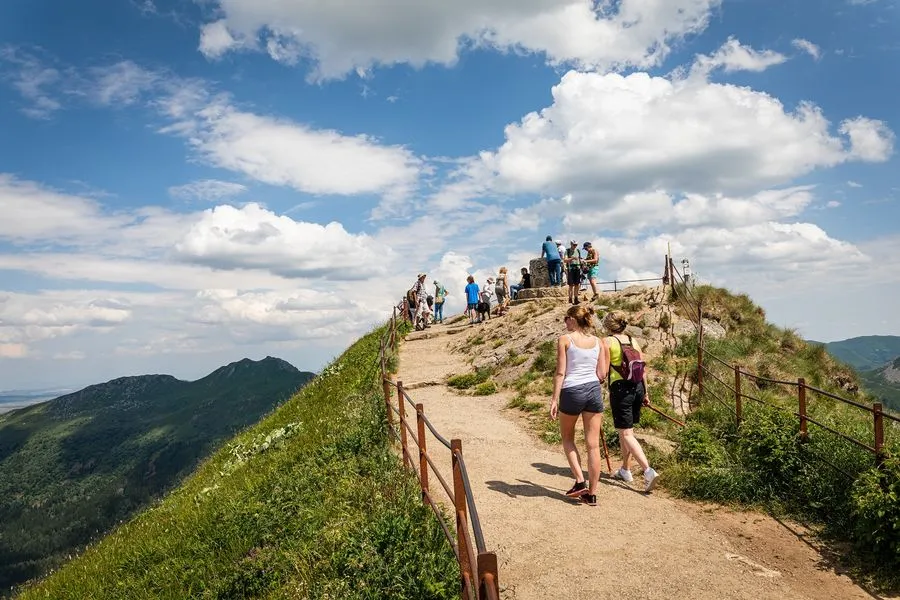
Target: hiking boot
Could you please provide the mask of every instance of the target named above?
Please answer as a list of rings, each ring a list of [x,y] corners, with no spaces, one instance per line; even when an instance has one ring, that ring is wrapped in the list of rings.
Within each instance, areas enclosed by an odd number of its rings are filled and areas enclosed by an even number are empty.
[[[589,506],[597,506],[597,496],[593,494],[586,493],[580,496],[581,501]]]
[[[645,492],[651,492],[655,488],[659,475],[653,468],[649,468],[644,471],[645,488]]]
[[[571,497],[579,497],[584,494],[588,492],[587,486],[585,480],[580,482],[576,482],[571,489],[566,492],[566,496]]]
[[[633,482],[633,476],[630,470],[628,470],[622,467],[614,474],[613,478],[621,480],[627,482]]]

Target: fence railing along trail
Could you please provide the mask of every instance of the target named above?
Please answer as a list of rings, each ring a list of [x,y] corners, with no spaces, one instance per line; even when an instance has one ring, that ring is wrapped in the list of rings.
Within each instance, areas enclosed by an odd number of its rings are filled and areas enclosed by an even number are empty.
[[[707,347],[704,333],[702,304],[667,256],[669,279],[675,303],[693,323],[697,331],[698,339],[696,380],[700,397],[710,397],[728,409],[734,416],[736,429],[740,430],[745,411],[745,400],[792,414],[799,419],[799,442],[804,443],[810,440],[810,425],[823,432],[837,437],[873,455],[875,465],[881,467],[885,458],[885,421],[900,425],[900,417],[884,412],[882,403],[865,404],[810,385],[801,377],[794,381],[780,380],[758,375],[743,369],[740,365],[731,363],[718,356]],[[809,412],[810,402],[817,398],[829,398],[871,415],[871,443],[858,439],[823,422]],[[752,382],[766,386],[776,386],[796,398],[796,410],[763,399],[746,392],[744,382]],[[853,480],[855,477],[821,456],[811,455]],[[712,383],[716,384],[724,390],[719,394]],[[720,369],[717,374],[716,367],[724,367],[724,372]]]
[[[426,417],[422,403],[415,403],[403,387],[403,382],[392,379],[388,363],[388,350],[396,354],[399,345],[398,312],[396,306],[387,330],[381,340],[380,355],[381,373],[388,429],[400,444],[404,466],[413,471],[419,481],[423,502],[431,507],[457,559],[460,575],[460,597],[466,600],[499,600],[498,564],[496,554],[487,550],[463,454],[461,439],[447,440]],[[440,445],[449,452],[452,488],[440,471],[434,451],[428,449],[426,428]],[[455,517],[449,525],[439,502],[432,496],[429,477],[433,474],[448,498]],[[408,408],[414,411],[416,429],[409,424]]]

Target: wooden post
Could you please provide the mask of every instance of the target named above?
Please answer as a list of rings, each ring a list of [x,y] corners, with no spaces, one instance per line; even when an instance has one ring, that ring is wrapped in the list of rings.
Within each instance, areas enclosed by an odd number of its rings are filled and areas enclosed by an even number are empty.
[[[806,387],[804,378],[798,378],[798,394],[800,422],[800,441],[805,443],[808,439],[807,420]]]
[[[882,468],[885,459],[884,446],[883,411],[883,407],[882,403],[873,403],[874,427],[874,446],[876,454],[876,467]]]
[[[613,281],[614,285],[614,292],[617,292],[617,280],[615,280]]]
[[[462,452],[461,439],[451,439],[451,446],[454,492],[456,520],[457,542],[459,557],[460,581],[461,597],[466,598],[469,592],[466,582],[472,581],[471,565],[469,551],[464,533],[468,529],[467,506],[467,499],[460,466],[458,456]]]
[[[383,391],[387,417],[387,422],[389,426],[393,426],[393,412],[391,406],[391,384],[385,373],[382,374],[383,380]]]
[[[485,552],[479,554],[477,558],[478,578],[478,599],[485,599],[493,597],[499,598],[498,564],[496,554],[492,552]],[[493,595],[489,595],[488,589],[493,588]]]
[[[424,410],[423,404],[420,403],[416,404],[417,427],[417,431],[419,451],[419,460],[420,478],[422,493],[422,499],[424,503],[428,504],[427,496],[427,492],[429,488],[428,477],[428,464],[426,456],[426,442],[425,433]]]
[[[398,381],[397,385],[399,418],[399,428],[400,432],[402,453],[404,466],[412,467],[409,463],[405,409],[405,399],[403,393],[403,383]]]
[[[734,365],[735,387],[735,402],[736,424],[739,429],[742,419],[742,405],[741,382],[741,374],[739,365]]]

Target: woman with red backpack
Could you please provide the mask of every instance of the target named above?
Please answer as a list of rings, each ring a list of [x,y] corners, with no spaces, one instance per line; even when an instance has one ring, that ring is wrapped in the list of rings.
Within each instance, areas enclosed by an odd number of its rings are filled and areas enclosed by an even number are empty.
[[[646,493],[652,491],[657,482],[658,474],[650,465],[639,442],[634,435],[633,425],[639,422],[641,407],[649,404],[644,373],[644,361],[638,345],[630,336],[624,334],[628,324],[625,314],[620,311],[612,311],[605,316],[602,321],[603,328],[610,334],[606,339],[604,349],[608,353],[607,362],[609,369],[609,398],[614,424],[619,436],[622,464],[615,477],[630,483],[634,479],[629,467],[632,456],[643,469]]]

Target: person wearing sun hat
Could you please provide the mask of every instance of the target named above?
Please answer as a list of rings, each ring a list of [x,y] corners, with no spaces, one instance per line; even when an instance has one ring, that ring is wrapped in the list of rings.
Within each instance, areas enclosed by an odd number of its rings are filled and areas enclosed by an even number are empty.
[[[428,313],[427,298],[428,294],[426,289],[425,282],[427,275],[419,272],[415,286],[416,308],[415,317],[413,321],[414,325],[418,323],[420,318],[423,318],[423,328],[428,328],[427,321]]]
[[[584,260],[584,264],[587,269],[587,275],[593,294],[591,302],[595,301],[599,296],[596,283],[599,273],[599,254],[590,241],[586,241],[583,245],[586,255]]]

